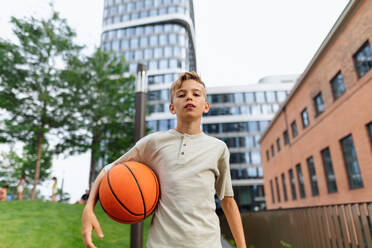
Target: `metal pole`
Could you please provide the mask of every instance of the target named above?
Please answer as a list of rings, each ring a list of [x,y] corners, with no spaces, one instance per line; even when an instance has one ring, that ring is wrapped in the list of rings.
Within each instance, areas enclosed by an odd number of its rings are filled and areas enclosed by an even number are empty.
[[[136,96],[135,109],[136,107],[135,116],[135,138],[134,136],[136,142],[144,136],[145,136],[145,130],[146,124],[145,120],[146,106],[147,77],[147,71],[146,66],[142,64],[138,64],[137,67],[136,90]],[[143,248],[143,222],[139,222],[131,225],[131,242],[130,248]]]
[[[63,170],[62,184],[61,188],[60,197],[60,202],[63,202],[63,194],[64,182],[65,170]]]

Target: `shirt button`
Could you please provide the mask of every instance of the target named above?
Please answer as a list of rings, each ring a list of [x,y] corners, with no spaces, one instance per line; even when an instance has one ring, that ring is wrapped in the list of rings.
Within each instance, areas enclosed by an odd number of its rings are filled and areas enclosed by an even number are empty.
[[[184,152],[181,152],[181,155],[184,155]]]

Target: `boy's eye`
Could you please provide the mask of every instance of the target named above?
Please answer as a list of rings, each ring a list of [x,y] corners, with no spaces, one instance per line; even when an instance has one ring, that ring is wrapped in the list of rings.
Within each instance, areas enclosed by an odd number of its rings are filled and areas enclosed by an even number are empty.
[[[200,96],[200,94],[196,93],[194,93],[194,96]]]
[[[182,94],[178,95],[178,97],[183,97],[184,95],[185,94]]]

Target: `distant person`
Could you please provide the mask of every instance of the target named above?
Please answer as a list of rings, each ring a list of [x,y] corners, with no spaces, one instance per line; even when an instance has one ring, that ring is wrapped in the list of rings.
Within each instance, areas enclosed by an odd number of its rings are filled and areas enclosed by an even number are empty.
[[[52,179],[54,182],[52,188],[52,194],[51,199],[52,197],[52,202],[56,202],[57,186],[57,179],[58,178],[54,177]]]
[[[75,203],[77,204],[81,204],[85,205],[86,204],[89,197],[89,192],[90,192],[88,188],[85,193],[85,194],[82,195],[80,200]]]
[[[20,201],[24,200],[23,199],[23,194],[24,186],[23,186],[25,182],[25,176],[23,173],[20,178],[20,181],[18,182],[17,189],[17,199]]]
[[[9,187],[8,185],[3,185],[5,186],[0,187],[0,201],[8,201],[7,195],[7,191]]]

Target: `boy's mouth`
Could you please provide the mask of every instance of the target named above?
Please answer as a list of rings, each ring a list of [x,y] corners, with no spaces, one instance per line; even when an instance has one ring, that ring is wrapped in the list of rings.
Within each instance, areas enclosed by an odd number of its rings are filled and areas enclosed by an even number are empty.
[[[188,104],[183,108],[190,109],[196,108],[194,107],[196,106],[190,103]]]

